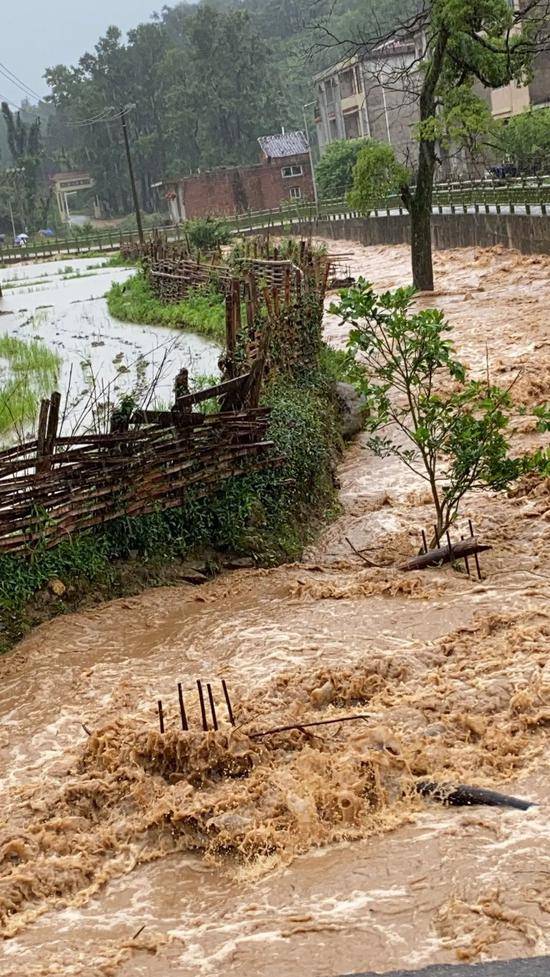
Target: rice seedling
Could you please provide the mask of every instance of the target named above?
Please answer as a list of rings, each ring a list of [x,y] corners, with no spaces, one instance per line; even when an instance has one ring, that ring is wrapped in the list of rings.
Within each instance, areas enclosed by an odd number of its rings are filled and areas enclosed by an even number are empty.
[[[0,437],[14,428],[20,436],[28,426],[33,424],[37,416],[40,398],[50,395],[56,384],[62,359],[42,343],[36,340],[25,341],[7,334],[0,337]]]

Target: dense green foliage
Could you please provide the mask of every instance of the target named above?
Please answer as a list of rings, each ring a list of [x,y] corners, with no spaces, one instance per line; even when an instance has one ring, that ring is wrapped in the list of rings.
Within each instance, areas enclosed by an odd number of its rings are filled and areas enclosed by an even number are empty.
[[[396,160],[392,147],[387,144],[369,140],[359,153],[353,171],[353,184],[348,196],[349,203],[354,209],[367,213],[383,202],[392,194],[399,194],[403,187],[408,186],[410,179],[409,171]]]
[[[200,219],[190,220],[185,223],[184,231],[191,248],[201,251],[208,250],[206,251],[216,250],[229,242],[231,235],[231,229],[225,220],[218,218],[209,217],[205,219]]]
[[[0,182],[0,209],[5,215],[10,209],[13,214],[17,231],[21,232],[36,222],[40,223],[47,213],[49,200],[47,190],[41,177],[41,165],[44,152],[41,134],[40,117],[35,117],[32,122],[26,123],[19,112],[14,114],[6,102],[2,102],[1,107],[2,117],[5,128],[7,145],[10,157],[10,165],[5,167],[6,171]]]
[[[331,309],[352,325],[348,344],[355,355],[359,353],[366,368],[362,386],[368,405],[367,427],[370,447],[381,456],[394,455],[429,484],[435,509],[438,539],[454,521],[464,495],[473,488],[500,490],[530,470],[548,471],[548,456],[541,453],[511,459],[506,432],[512,411],[510,392],[487,383],[467,379],[465,367],[455,357],[452,343],[448,337],[450,328],[441,311],[435,308],[412,312],[414,289],[408,288],[376,295],[368,282],[361,278],[357,285],[343,292],[339,304]]]
[[[208,549],[251,555],[264,564],[297,558],[314,525],[315,516],[320,518],[333,501],[332,467],[340,446],[336,408],[330,392],[330,378],[323,369],[291,384],[285,380],[276,381],[266,391],[264,400],[272,409],[269,433],[275,444],[274,455],[284,457],[284,465],[227,481],[213,497],[195,500],[190,493],[183,507],[138,518],[122,519],[100,530],[69,538],[53,550],[38,546],[31,557],[0,556],[0,651],[12,643],[25,629],[25,605],[55,577],[85,592],[86,582],[107,587],[110,595],[121,591],[122,562],[131,558],[138,561],[142,572],[139,582],[154,582],[160,566]],[[338,362],[331,364],[331,373],[338,372]],[[328,349],[323,357],[326,364],[332,355]],[[64,610],[63,601],[57,601],[57,610]]]
[[[464,147],[472,154],[481,147],[493,125],[490,109],[479,92],[480,84],[489,89],[495,89],[510,83],[525,84],[529,80],[535,52],[546,45],[550,37],[546,0],[532,0],[518,10],[507,0],[427,0],[420,6],[413,0],[404,0],[394,38],[406,33],[410,15],[414,14],[415,33],[423,48],[405,69],[402,64],[384,67],[384,79],[387,86],[403,92],[403,102],[414,100],[418,103],[418,157],[411,183],[402,186],[402,198],[411,215],[413,281],[420,290],[433,290],[434,282],[431,242],[431,221],[434,180],[442,149],[456,151]],[[379,161],[373,156],[363,173],[363,184],[374,183]],[[370,35],[371,46],[388,41],[388,35],[375,29],[379,36]],[[344,35],[335,32],[337,38],[344,42]]]
[[[351,140],[338,140],[328,145],[316,168],[316,177],[319,196],[323,200],[339,199],[345,196],[352,186],[353,180],[353,171],[360,152],[366,146],[367,140],[363,139],[355,139]]]
[[[511,118],[499,127],[495,142],[501,156],[515,165],[520,173],[527,174],[546,173],[550,164],[550,108],[527,111]]]
[[[163,303],[154,294],[144,274],[140,272],[123,283],[114,283],[107,294],[107,303],[111,315],[122,321],[186,328],[211,338],[221,343],[225,342],[225,307],[222,295],[208,287],[197,288],[191,291],[184,300],[170,304]]]
[[[114,25],[73,65],[51,65],[45,73],[52,92],[52,102],[24,107],[20,119],[29,126],[39,117],[42,131],[41,167],[43,195],[47,201],[47,174],[66,169],[89,169],[96,182],[95,189],[76,198],[72,210],[89,210],[96,191],[107,216],[130,214],[132,206],[119,114],[120,106],[130,106],[128,121],[139,194],[145,212],[167,212],[162,189],[152,186],[164,178],[223,164],[256,162],[259,151],[256,137],[280,130],[280,126],[303,129],[303,106],[307,103],[312,124],[313,74],[341,56],[327,45],[326,27],[357,37],[376,13],[376,23],[387,23],[400,5],[396,0],[283,0],[207,0],[162,7],[161,12],[124,35]],[[4,123],[0,117],[0,169],[13,165]],[[0,230],[9,228],[9,212],[0,195]],[[28,230],[35,230],[47,222],[43,213],[35,215]],[[50,207],[47,223],[55,222],[54,207]]]

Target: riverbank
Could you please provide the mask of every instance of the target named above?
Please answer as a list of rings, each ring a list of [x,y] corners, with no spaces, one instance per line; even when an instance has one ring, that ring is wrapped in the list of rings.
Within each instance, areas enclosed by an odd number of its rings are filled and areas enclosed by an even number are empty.
[[[6,650],[29,629],[51,616],[117,596],[133,594],[147,587],[187,579],[189,559],[205,568],[205,580],[236,559],[248,559],[252,565],[273,565],[297,558],[334,505],[333,471],[341,449],[339,409],[333,382],[347,377],[347,362],[335,351],[323,346],[308,370],[289,375],[275,373],[263,391],[262,404],[272,410],[267,438],[273,441],[273,466],[261,473],[230,479],[212,497],[195,499],[190,492],[181,507],[139,518],[123,519],[80,535],[72,535],[55,549],[37,546],[31,560],[20,555],[0,557],[0,650]],[[160,303],[151,293],[141,273],[118,281],[110,270],[111,284],[107,297],[107,309],[129,321],[134,330],[137,321],[152,323],[151,333],[177,321],[182,307],[196,317],[193,325],[204,333],[225,335],[225,301],[219,292],[198,289],[177,306]],[[89,373],[90,397],[96,401],[116,402],[122,396],[130,396],[138,406],[143,400],[152,408],[161,407],[167,375],[170,388],[165,402],[173,402],[173,378],[183,361],[176,360],[170,377],[165,361],[166,344],[161,344],[163,351],[152,389],[147,385],[153,363],[144,357],[136,360],[134,382],[108,384],[90,360],[79,363]],[[94,269],[51,268],[51,278],[61,288],[83,276],[91,280],[77,284],[92,289]],[[35,272],[28,268],[13,283],[23,295],[32,293]],[[131,366],[121,352],[113,357],[117,377],[132,377]],[[189,356],[182,364],[190,368],[191,387],[203,381]],[[105,346],[104,337],[91,341],[92,349]],[[56,335],[59,336],[59,314],[56,310]],[[188,341],[198,341],[194,332]],[[61,386],[62,395],[70,396]]]
[[[106,297],[110,314],[118,320],[168,326],[186,329],[213,339],[223,345],[225,341],[225,306],[223,297],[213,289],[193,289],[185,300],[168,304],[161,301],[154,294],[145,276],[141,271],[122,283],[113,283]]]
[[[0,651],[5,651],[38,623],[83,606],[93,606],[113,597],[134,594],[152,586],[181,581],[193,575],[189,561],[204,567],[204,579],[217,574],[225,565],[246,557],[253,566],[270,566],[299,558],[303,549],[335,508],[334,470],[340,453],[339,407],[332,389],[333,378],[327,365],[301,382],[277,381],[268,386],[262,402],[272,409],[267,437],[274,442],[273,457],[281,461],[266,471],[227,480],[218,492],[202,500],[189,495],[182,507],[144,517],[120,520],[97,530],[71,537],[54,549],[36,548],[32,560],[20,555],[0,556]],[[340,368],[338,358],[329,353],[324,357],[334,375]]]

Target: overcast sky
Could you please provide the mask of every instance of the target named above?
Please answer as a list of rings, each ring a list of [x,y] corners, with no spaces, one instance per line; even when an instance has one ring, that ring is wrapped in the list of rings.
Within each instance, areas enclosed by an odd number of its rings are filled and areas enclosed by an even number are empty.
[[[73,65],[86,50],[90,51],[109,25],[116,24],[124,32],[142,22],[149,20],[152,11],[160,9],[166,0],[7,0],[8,11],[3,11],[0,38],[0,62],[19,77],[25,84],[41,95],[47,94],[48,90],[42,77],[46,68],[61,63]],[[0,96],[18,105],[25,95],[16,85],[7,80],[0,65]],[[168,1],[166,5],[174,5],[178,0]]]

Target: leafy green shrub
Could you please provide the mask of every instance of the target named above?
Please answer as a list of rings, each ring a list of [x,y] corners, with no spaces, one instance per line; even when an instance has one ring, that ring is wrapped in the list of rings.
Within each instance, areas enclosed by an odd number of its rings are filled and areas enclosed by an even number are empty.
[[[386,144],[369,140],[359,153],[353,171],[353,184],[348,196],[350,206],[366,214],[386,201],[389,196],[400,192],[401,188],[409,184],[410,178],[407,169],[397,161],[392,147]]]
[[[546,403],[535,407],[533,412],[537,419],[537,430],[542,433],[546,433],[550,431],[550,403]]]
[[[170,221],[166,213],[154,212],[149,214],[143,212],[141,215],[142,226],[144,230],[151,230],[155,228],[169,225]],[[131,214],[117,222],[116,229],[125,232],[130,232],[137,231],[137,224],[135,214]]]
[[[331,143],[327,146],[316,168],[316,176],[318,191],[320,198],[326,200],[345,197],[353,184],[353,170],[359,154],[367,143],[367,139],[353,139],[351,140],[338,140]]]
[[[191,220],[187,221],[184,226],[184,231],[192,248],[205,251],[217,250],[223,245],[227,244],[231,237],[231,229],[227,223],[221,218],[207,217],[209,218]]]
[[[511,414],[512,404],[509,392],[492,385],[467,379],[465,367],[454,356],[454,348],[448,336],[450,327],[439,309],[411,312],[415,290],[408,287],[376,296],[372,286],[361,278],[357,285],[342,292],[340,302],[330,309],[352,325],[349,340],[351,351],[359,354],[366,367],[362,388],[368,403],[367,428],[370,448],[382,456],[395,455],[412,471],[428,483],[435,509],[438,539],[444,534],[455,518],[465,493],[473,489],[501,490],[527,471],[548,472],[549,457],[541,452],[512,459],[506,433]]]
[[[513,162],[521,173],[527,173],[546,172],[550,161],[550,108],[538,108],[529,110],[507,119],[505,124],[500,124],[497,135],[497,142],[504,158]]]

